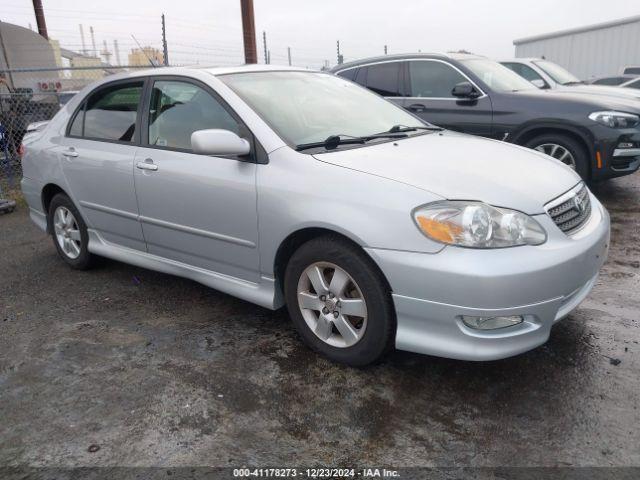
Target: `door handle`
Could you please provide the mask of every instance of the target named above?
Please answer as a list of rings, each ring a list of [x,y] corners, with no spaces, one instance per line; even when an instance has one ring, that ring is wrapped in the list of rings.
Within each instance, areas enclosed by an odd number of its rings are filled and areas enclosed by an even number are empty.
[[[76,150],[72,148],[69,148],[69,149],[62,152],[62,155],[68,157],[74,157],[74,158],[79,156],[78,152],[74,151]]]
[[[409,106],[408,105],[408,109],[412,111],[417,113],[421,113],[426,111],[426,109],[425,105],[418,103],[416,103]]]
[[[143,162],[137,162],[136,167],[139,169],[143,170],[156,171],[158,170],[158,166],[154,164],[152,159],[148,158]]]

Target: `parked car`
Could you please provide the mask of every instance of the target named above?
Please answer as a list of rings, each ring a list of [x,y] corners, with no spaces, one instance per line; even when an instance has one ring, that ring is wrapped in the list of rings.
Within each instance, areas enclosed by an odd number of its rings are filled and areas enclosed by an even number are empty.
[[[581,80],[564,68],[557,64],[544,59],[534,58],[518,58],[500,61],[500,63],[522,77],[529,81],[537,87],[541,89],[569,89],[577,92],[594,94],[599,95],[618,96],[636,99],[640,99],[640,92],[629,91],[620,88],[601,85],[590,85]]]
[[[622,69],[622,74],[625,75],[632,75],[639,76],[640,74],[640,66],[627,66]]]
[[[593,85],[612,86],[619,86],[625,83],[638,78],[638,75],[619,75],[613,76],[601,77],[589,80],[589,84]]]
[[[86,269],[97,255],[188,278],[273,310],[285,305],[304,342],[336,361],[360,366],[376,360],[393,345],[402,350],[469,360],[491,360],[518,354],[546,342],[553,324],[570,313],[588,294],[607,255],[610,221],[605,209],[573,170],[543,154],[518,147],[445,130],[431,125],[362,87],[331,74],[284,67],[254,65],[230,68],[168,68],[114,75],[83,90],[44,128],[27,137],[22,188],[34,223],[50,233],[60,257],[73,268]]]
[[[524,79],[499,63],[483,57],[465,54],[408,54],[377,57],[340,65],[332,71],[338,75],[365,86],[404,107],[424,120],[449,129],[506,141],[531,148],[550,155],[575,169],[583,179],[595,181],[633,173],[640,167],[640,102],[627,98],[584,94],[571,90],[540,90]]]

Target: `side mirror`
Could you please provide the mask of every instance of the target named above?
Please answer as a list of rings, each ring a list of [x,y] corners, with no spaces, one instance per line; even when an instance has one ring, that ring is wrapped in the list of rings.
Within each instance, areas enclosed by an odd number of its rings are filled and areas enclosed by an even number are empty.
[[[535,86],[540,89],[548,89],[549,87],[546,82],[542,79],[535,79],[530,82]]]
[[[206,130],[200,130],[196,131],[191,134],[191,144],[193,152],[198,154],[213,155],[246,155],[250,153],[251,149],[250,143],[246,140],[241,138],[236,134],[228,130],[218,129],[208,129]]]
[[[452,95],[458,98],[475,99],[481,96],[480,92],[469,82],[461,82],[456,85],[452,90]]]

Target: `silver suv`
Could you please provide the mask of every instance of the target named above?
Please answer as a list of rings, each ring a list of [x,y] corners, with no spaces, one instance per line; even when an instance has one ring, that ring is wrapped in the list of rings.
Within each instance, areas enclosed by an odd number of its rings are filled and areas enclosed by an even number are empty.
[[[112,76],[79,92],[49,124],[25,137],[22,187],[34,223],[51,234],[59,255],[73,268],[87,269],[97,255],[188,278],[273,310],[285,305],[304,342],[333,360],[354,365],[371,363],[391,348],[469,360],[497,359],[521,353],[547,341],[552,325],[573,310],[590,291],[608,251],[609,215],[573,170],[548,156],[516,146],[442,130],[349,81],[329,74],[289,68],[247,66],[215,69],[170,68]]]

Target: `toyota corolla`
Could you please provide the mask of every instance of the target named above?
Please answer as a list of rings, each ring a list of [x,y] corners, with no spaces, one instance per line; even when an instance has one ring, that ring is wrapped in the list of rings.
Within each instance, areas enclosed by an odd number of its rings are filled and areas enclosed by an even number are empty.
[[[609,218],[605,209],[572,169],[545,155],[520,147],[448,131],[431,125],[377,95],[345,79],[319,72],[256,65],[233,68],[170,68],[114,75],[79,92],[51,121],[25,137],[22,188],[35,224],[50,233],[60,257],[73,268],[86,269],[100,256],[188,278],[272,310],[285,305],[303,341],[334,361],[360,366],[375,361],[391,348],[466,360],[492,360],[519,354],[547,341],[553,324],[569,314],[589,293],[608,252]]]

